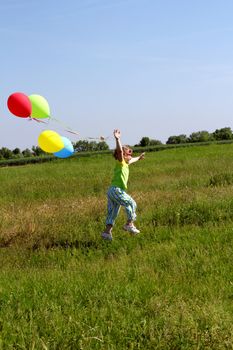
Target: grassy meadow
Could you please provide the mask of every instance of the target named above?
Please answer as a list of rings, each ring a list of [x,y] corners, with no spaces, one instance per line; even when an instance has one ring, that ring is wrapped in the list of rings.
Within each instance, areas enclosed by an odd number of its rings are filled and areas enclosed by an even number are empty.
[[[172,149],[146,154],[146,159],[130,166],[129,192],[138,204],[138,213],[137,225],[141,232],[138,236],[132,237],[121,229],[126,219],[122,208],[114,229],[112,242],[101,241],[100,235],[104,227],[106,208],[106,192],[112,176],[114,160],[110,155],[99,155],[95,157],[75,158],[25,166],[0,168],[0,350],[4,349],[103,349],[107,350],[134,349],[233,349],[233,144]]]

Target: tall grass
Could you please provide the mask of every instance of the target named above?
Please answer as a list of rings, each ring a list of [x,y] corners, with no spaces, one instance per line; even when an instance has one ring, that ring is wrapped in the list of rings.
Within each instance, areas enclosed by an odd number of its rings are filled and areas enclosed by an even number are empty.
[[[94,158],[70,159],[47,163],[0,169],[0,247],[0,349],[232,349],[233,339],[233,260],[232,256],[233,230],[233,208],[231,175],[233,171],[233,145],[211,145],[211,146],[169,150],[148,154],[145,161],[130,166],[129,191],[138,203],[138,226],[142,233],[136,237],[129,236],[121,228],[125,220],[124,211],[120,213],[113,233],[114,239],[112,243],[102,241],[99,236],[104,227],[106,207],[106,191],[111,178],[114,162],[110,155],[99,155]]]

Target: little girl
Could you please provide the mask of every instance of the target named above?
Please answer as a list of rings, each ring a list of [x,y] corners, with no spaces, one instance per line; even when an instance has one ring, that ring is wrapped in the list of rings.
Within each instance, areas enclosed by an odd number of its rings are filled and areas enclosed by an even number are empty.
[[[125,209],[127,217],[127,221],[123,228],[125,230],[129,232],[133,235],[137,235],[140,231],[135,227],[133,223],[136,219],[136,203],[126,192],[129,173],[129,165],[138,161],[139,160],[144,159],[144,152],[138,157],[132,157],[132,150],[130,147],[121,145],[120,137],[121,135],[120,130],[116,129],[113,133],[116,141],[116,148],[114,153],[114,157],[117,162],[114,170],[114,174],[112,182],[107,194],[108,198],[106,225],[105,231],[101,235],[103,239],[108,240],[112,240],[112,228],[121,206],[123,206]]]

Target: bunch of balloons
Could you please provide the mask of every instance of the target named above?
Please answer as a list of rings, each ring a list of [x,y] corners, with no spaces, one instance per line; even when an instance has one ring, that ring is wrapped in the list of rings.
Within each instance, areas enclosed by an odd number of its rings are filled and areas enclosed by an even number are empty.
[[[29,118],[37,120],[48,118],[51,118],[50,113],[50,109],[49,105],[47,101],[44,97],[35,94],[28,96],[21,92],[17,92],[10,95],[8,99],[7,104],[9,111],[14,115],[21,118]],[[57,157],[62,158],[66,158],[72,155],[74,152],[73,146],[71,142],[68,138],[60,136],[59,134],[54,131],[50,130],[44,130],[39,136],[38,141],[40,148],[44,151],[49,153],[53,153]]]
[[[40,119],[49,118],[50,116],[50,109],[49,105],[47,101],[44,97],[35,94],[28,96],[20,92],[16,92],[9,96],[7,103],[9,109],[11,113],[18,117],[25,118],[32,117],[30,118]]]
[[[56,132],[51,130],[45,130],[39,135],[38,142],[39,145],[42,150],[48,153],[52,153],[57,157],[61,158],[65,158],[69,157],[74,153],[74,149],[72,144],[70,140],[68,138],[61,136]]]

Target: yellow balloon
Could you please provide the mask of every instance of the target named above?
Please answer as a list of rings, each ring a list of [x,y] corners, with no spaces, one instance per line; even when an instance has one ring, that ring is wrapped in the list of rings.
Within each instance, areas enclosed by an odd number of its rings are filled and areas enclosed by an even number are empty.
[[[54,131],[50,130],[45,130],[40,134],[38,139],[38,143],[41,149],[46,152],[51,153],[59,152],[60,150],[64,148],[64,143],[60,135]]]

